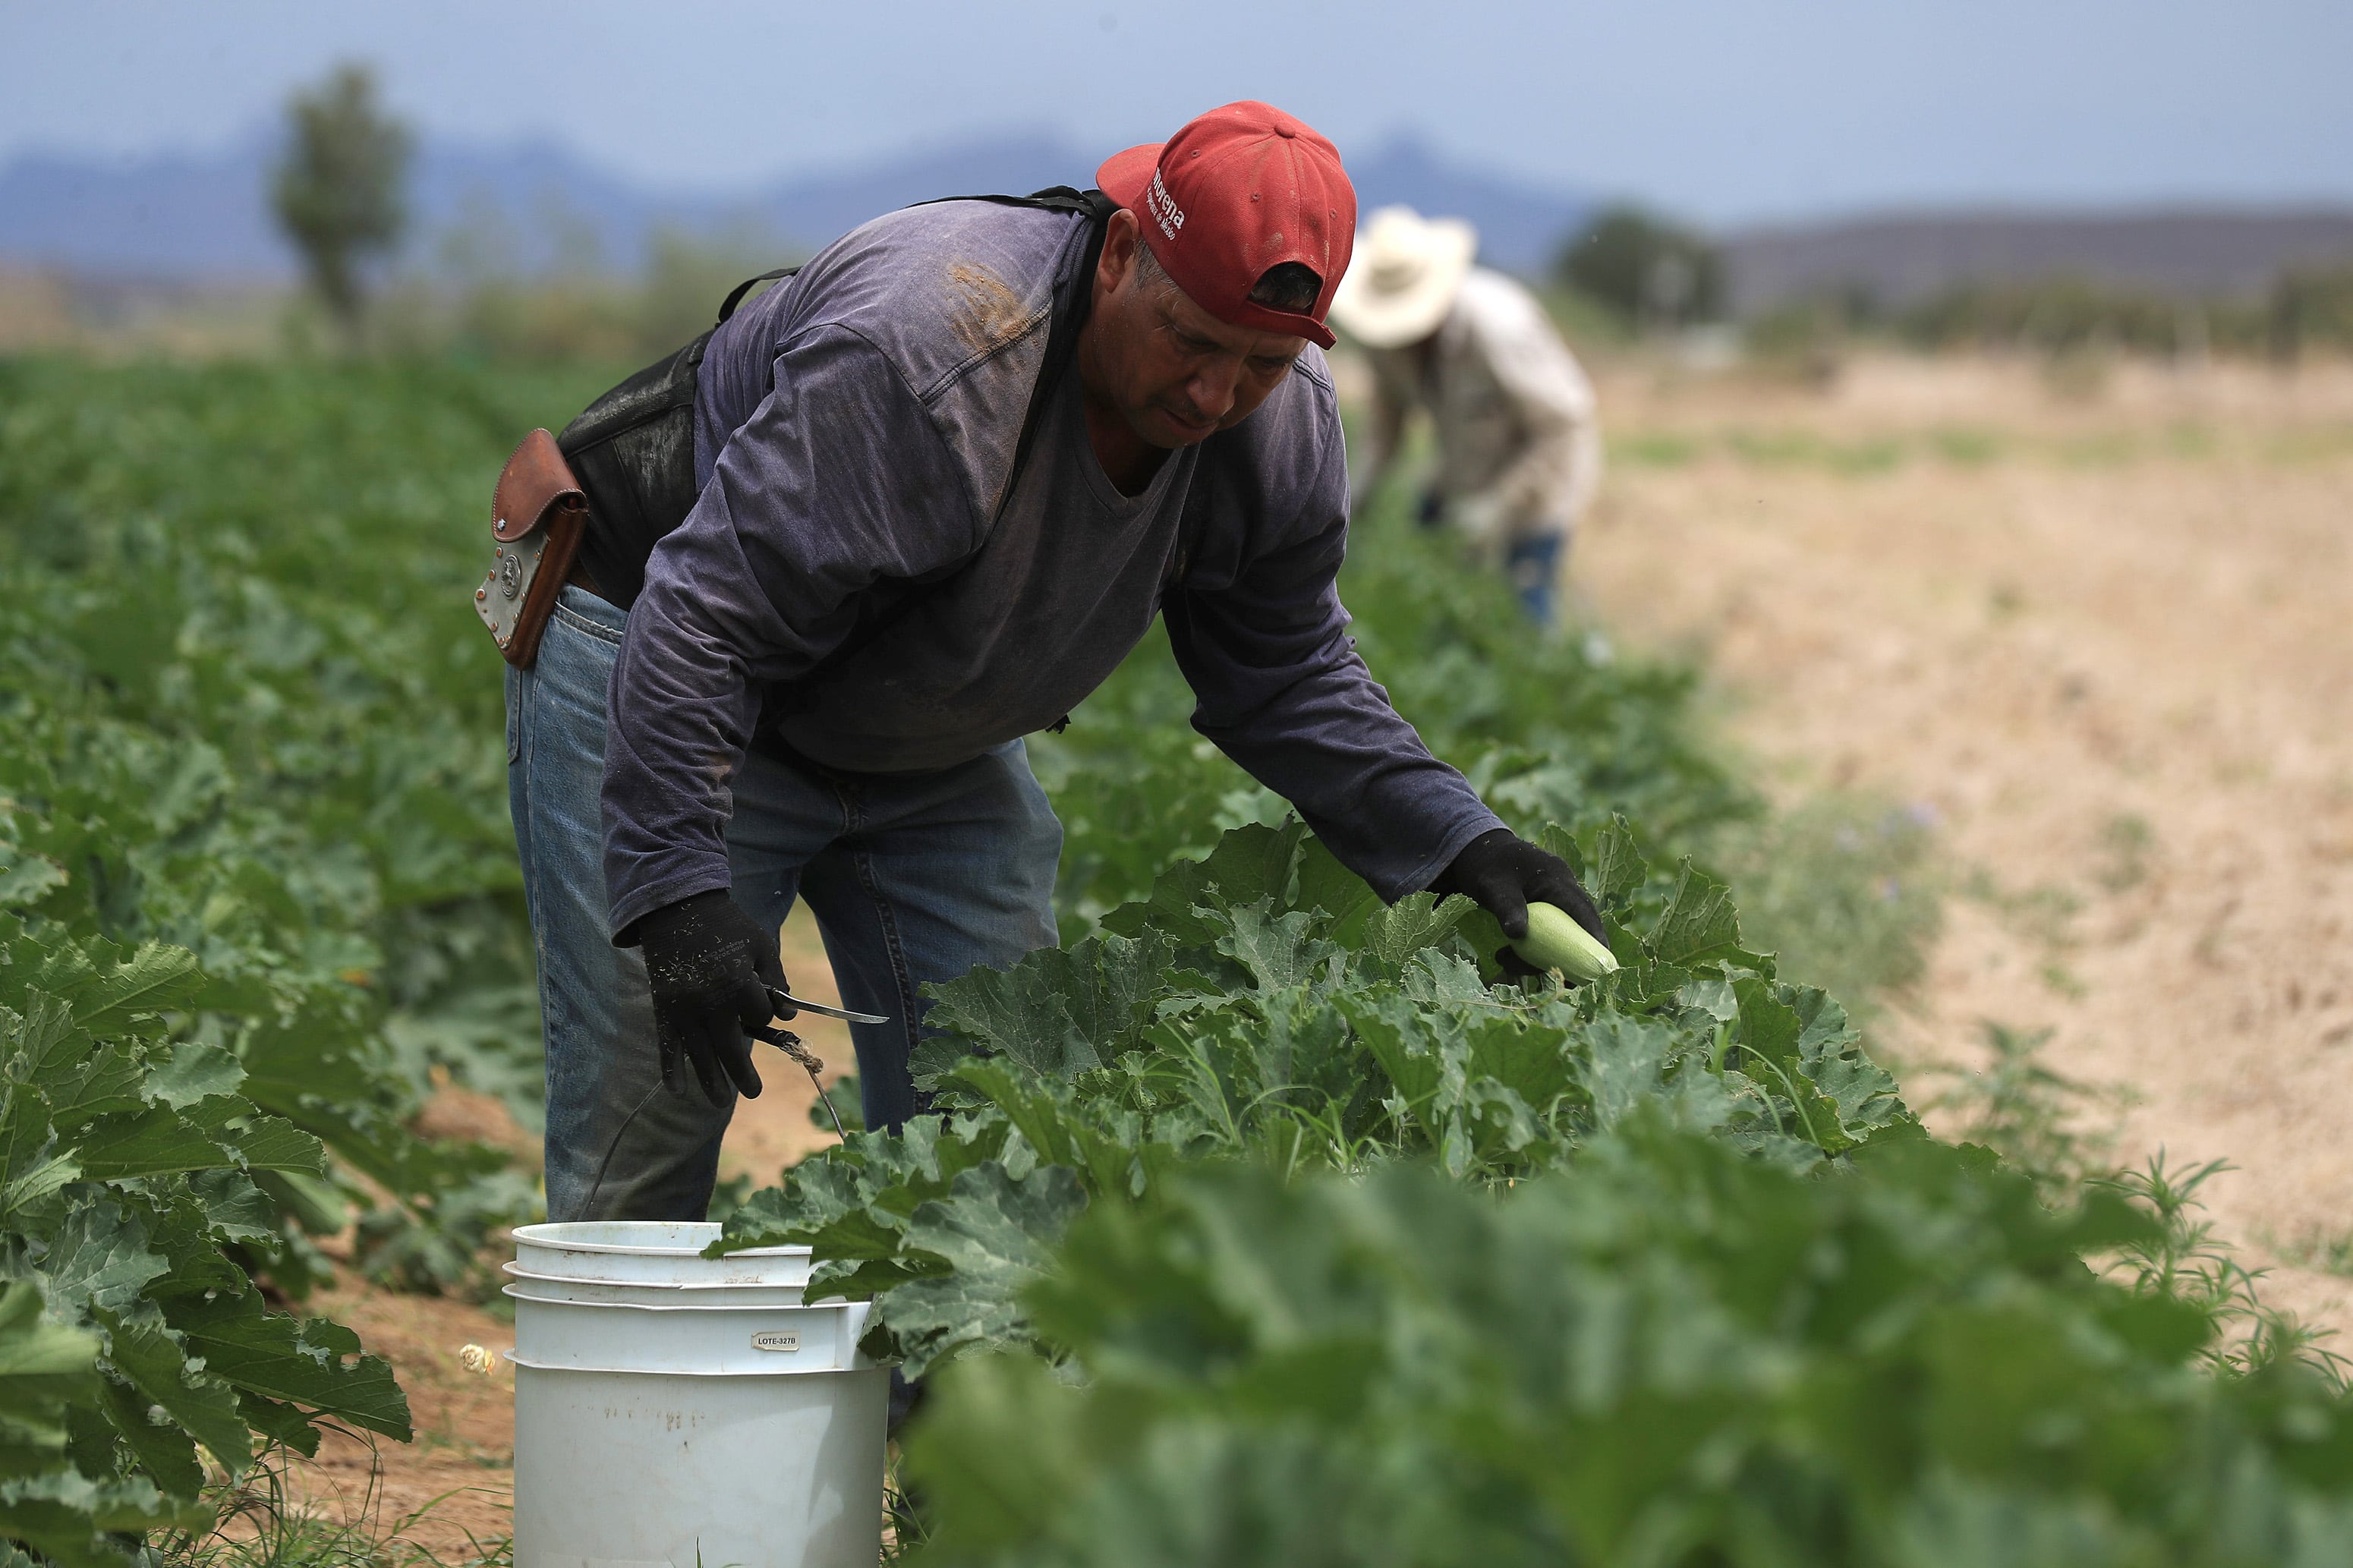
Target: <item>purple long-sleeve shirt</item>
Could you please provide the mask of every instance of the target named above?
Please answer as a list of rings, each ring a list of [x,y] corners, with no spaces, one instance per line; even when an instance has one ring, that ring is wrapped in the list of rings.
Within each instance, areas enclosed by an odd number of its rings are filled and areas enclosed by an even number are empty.
[[[1499,825],[1458,772],[1433,758],[1356,656],[1334,583],[1345,551],[1348,500],[1342,430],[1327,364],[1313,346],[1249,419],[1166,459],[1142,496],[1123,497],[1103,474],[1087,437],[1076,368],[1060,378],[1016,482],[1015,448],[1045,352],[1059,279],[1068,299],[1084,250],[1083,219],[1061,213],[961,201],[896,212],[852,232],[733,319],[712,340],[701,371],[696,413],[700,496],[688,519],[653,551],[613,676],[603,806],[610,915],[617,932],[659,906],[730,884],[723,841],[734,773],[755,732],[824,767],[884,773],[947,768],[1059,720],[1094,689],[1164,613],[1179,664],[1197,694],[1196,728],[1296,807],[1335,852],[1389,900],[1426,886],[1473,837]],[[860,642],[854,628],[911,584],[934,584],[881,635]]]

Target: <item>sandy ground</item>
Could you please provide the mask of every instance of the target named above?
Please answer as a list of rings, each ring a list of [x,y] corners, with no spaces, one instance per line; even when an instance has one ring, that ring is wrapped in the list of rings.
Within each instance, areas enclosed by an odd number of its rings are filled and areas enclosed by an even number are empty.
[[[1624,639],[1704,650],[1737,738],[1785,798],[1829,785],[1864,789],[1934,809],[1956,889],[1928,978],[1888,1031],[1903,1062],[1968,1061],[1984,1020],[2054,1031],[2045,1059],[2066,1075],[2126,1091],[2117,1157],[2237,1165],[2208,1189],[2220,1231],[2266,1261],[2353,1236],[2353,367],[2126,369],[2062,384],[2030,366],[1860,363],[1830,389],[1620,376],[1604,391],[1618,459],[1574,564],[1578,586]],[[2313,1320],[2353,1330],[2353,1279],[2280,1267],[2267,1294]]]
[[[2072,1077],[2126,1091],[2118,1157],[2232,1161],[2240,1169],[2210,1190],[2221,1230],[2266,1262],[2297,1241],[2352,1238],[2353,963],[2345,942],[2353,882],[2353,371],[2134,370],[2059,384],[2028,366],[1857,364],[1829,390],[1750,379],[1604,375],[1614,467],[1573,565],[1577,588],[1625,643],[1704,653],[1731,733],[1769,787],[1790,801],[1828,785],[1933,809],[1955,889],[1927,979],[1885,1024],[1887,1044],[1905,1066],[1971,1061],[1984,1020],[2054,1030],[2047,1060]],[[351,1289],[322,1303],[398,1364],[417,1413],[416,1446],[333,1446],[311,1479],[442,1563],[463,1563],[510,1529],[512,1384],[459,1369],[459,1346],[511,1344],[511,1329],[479,1308]],[[806,1076],[767,1057],[770,1090],[738,1114],[722,1169],[763,1182],[818,1142]],[[2313,1320],[2353,1329],[2353,1279],[2283,1267],[2268,1293]],[[835,999],[813,929],[803,916],[786,931],[786,968],[809,994]],[[804,1035],[838,1073],[852,1059],[841,1026],[810,1019]]]

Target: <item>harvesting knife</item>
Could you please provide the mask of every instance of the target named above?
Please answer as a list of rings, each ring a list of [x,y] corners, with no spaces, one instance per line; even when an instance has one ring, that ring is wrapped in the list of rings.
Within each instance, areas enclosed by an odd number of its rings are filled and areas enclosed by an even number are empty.
[[[890,1021],[887,1016],[848,1010],[802,999],[780,988],[772,986],[767,990],[777,1015],[786,1016],[795,1010],[812,1013],[843,1021],[872,1025],[885,1024]]]

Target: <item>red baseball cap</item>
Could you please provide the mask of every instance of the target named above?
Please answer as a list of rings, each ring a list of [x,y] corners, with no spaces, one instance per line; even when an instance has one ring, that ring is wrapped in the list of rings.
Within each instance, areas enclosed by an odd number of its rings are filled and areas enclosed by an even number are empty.
[[[1356,216],[1356,199],[1335,144],[1297,119],[1262,102],[1245,100],[1196,117],[1166,143],[1134,146],[1113,156],[1098,169],[1098,187],[1136,216],[1145,242],[1167,275],[1198,304],[1229,324],[1307,338],[1327,349],[1335,342],[1324,320],[1351,256]],[[1282,310],[1252,302],[1249,293],[1268,268],[1288,262],[1303,263],[1321,279],[1321,289],[1310,311]]]

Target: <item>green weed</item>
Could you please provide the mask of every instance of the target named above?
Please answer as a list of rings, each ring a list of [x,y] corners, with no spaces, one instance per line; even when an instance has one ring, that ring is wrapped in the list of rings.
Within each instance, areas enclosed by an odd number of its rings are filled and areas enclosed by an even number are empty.
[[[1956,427],[1933,430],[1928,437],[1930,448],[1937,458],[1953,464],[1972,467],[1985,466],[2003,457],[2009,445],[2006,438],[1993,432],[1976,428]]]
[[[1609,449],[1611,462],[1630,467],[1676,468],[1689,466],[1701,457],[1701,445],[1690,436],[1667,432],[1636,433],[1610,440]]]
[[[2156,833],[2146,818],[2129,812],[2112,816],[2103,826],[2098,838],[2102,862],[2094,876],[2101,887],[2110,893],[2121,893],[2137,886],[2146,879],[2156,846]]]
[[[322,1499],[304,1494],[292,1482],[300,1459],[280,1447],[267,1450],[241,1479],[216,1481],[205,1500],[216,1510],[215,1523],[201,1531],[156,1533],[134,1560],[135,1568],[513,1568],[512,1540],[502,1537],[485,1542],[468,1533],[469,1546],[457,1557],[445,1556],[406,1539],[457,1492],[444,1494],[401,1516],[385,1518],[381,1468],[372,1460],[357,1498],[335,1495]]]
[[[2270,1239],[2269,1244],[2281,1260],[2295,1268],[2308,1269],[2343,1279],[2353,1279],[2353,1231],[2330,1232],[2314,1229],[2290,1240]]]
[[[2235,1376],[2277,1362],[2299,1362],[2342,1385],[2348,1364],[2322,1343],[2331,1331],[2314,1330],[2263,1300],[2259,1288],[2265,1270],[2247,1268],[2203,1216],[2202,1189],[2232,1168],[2221,1160],[2179,1171],[2161,1150],[2134,1169],[2114,1166],[2118,1115],[2130,1100],[2129,1090],[2075,1080],[2049,1067],[2042,1058],[2052,1030],[2022,1031],[1989,1022],[1984,1028],[1989,1058],[1982,1069],[1932,1066],[1920,1076],[1944,1084],[1926,1100],[1928,1110],[1950,1118],[1954,1136],[1991,1148],[2011,1167],[2031,1178],[2046,1205],[2062,1210],[2080,1204],[2087,1194],[2104,1192],[2124,1196],[2158,1220],[2158,1229],[2124,1245],[2100,1261],[2105,1273],[2140,1294],[2191,1303],[2213,1321],[2219,1331],[2200,1353],[2211,1369]]]
[[[2108,1271],[2142,1293],[2193,1303],[2208,1313],[2223,1331],[2200,1352],[2208,1365],[2224,1374],[2245,1375],[2270,1365],[2295,1362],[2320,1371],[2343,1389],[2353,1364],[2321,1344],[2334,1331],[2312,1329],[2286,1311],[2263,1302],[2258,1287],[2268,1271],[2242,1265],[2232,1246],[2216,1238],[2199,1194],[2208,1183],[2235,1168],[2219,1159],[2180,1172],[2172,1167],[2161,1149],[2142,1166],[2090,1180],[2087,1187],[2117,1192],[2147,1208],[2162,1225],[2157,1237],[2121,1247]]]
[[[1708,858],[1740,891],[1744,930],[1756,946],[1778,953],[1784,973],[1840,996],[1862,1017],[1878,1000],[1916,982],[1941,922],[1941,879],[1936,866],[1930,813],[1897,808],[1867,797],[1832,795],[1815,798],[1790,811],[1723,831]]]
[[[2013,1167],[2029,1174],[2050,1202],[2064,1202],[2087,1181],[2109,1174],[2116,1137],[2116,1117],[2124,1102],[2122,1091],[2073,1079],[2047,1066],[2041,1055],[2053,1030],[2023,1031],[1989,1020],[1983,1029],[1987,1059],[1982,1068],[1932,1064],[1920,1069],[1923,1080],[1938,1085],[1925,1100],[1928,1110],[1950,1121],[1954,1137],[1994,1149]]]

